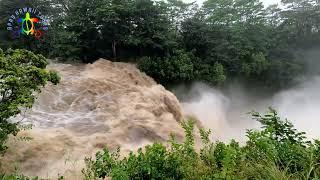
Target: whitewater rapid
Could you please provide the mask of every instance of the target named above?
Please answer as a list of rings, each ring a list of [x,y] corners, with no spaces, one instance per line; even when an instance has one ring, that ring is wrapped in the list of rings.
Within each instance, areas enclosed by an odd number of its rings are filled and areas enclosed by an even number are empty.
[[[101,59],[92,64],[70,64],[52,63],[49,68],[58,71],[62,77],[61,83],[56,86],[48,84],[42,91],[32,109],[25,112],[16,118],[26,124],[30,123],[34,126],[32,130],[27,130],[20,133],[18,137],[31,137],[32,141],[22,141],[12,137],[10,141],[8,153],[0,161],[4,163],[0,169],[10,173],[17,167],[19,171],[27,175],[54,179],[63,174],[68,179],[82,179],[81,169],[85,167],[84,161],[85,157],[93,157],[95,153],[105,147],[115,150],[120,145],[123,155],[127,154],[130,150],[134,151],[147,144],[157,141],[163,142],[169,139],[171,133],[176,135],[181,140],[183,136],[183,130],[180,125],[181,121],[187,117],[195,117],[198,127],[204,127],[213,131],[212,139],[228,142],[233,138],[243,143],[247,140],[245,134],[248,129],[258,129],[261,125],[253,120],[247,112],[254,111],[265,112],[270,105],[277,110],[283,119],[287,118],[295,125],[298,130],[305,131],[309,139],[320,138],[320,133],[318,129],[320,113],[320,77],[315,76],[293,87],[272,95],[268,95],[256,89],[250,90],[236,82],[224,90],[219,90],[198,82],[188,87],[178,86],[172,90],[179,98],[180,103],[175,95],[156,83],[153,79],[142,73],[132,64],[111,62]]]
[[[13,171],[16,165],[23,174],[31,176],[49,177],[55,179],[59,175],[63,175],[68,179],[81,179],[81,170],[84,166],[84,158],[93,156],[98,151],[106,147],[114,150],[121,146],[122,153],[126,154],[129,150],[136,150],[140,147],[155,141],[165,141],[169,139],[171,132],[182,138],[183,131],[179,124],[182,120],[181,107],[176,97],[162,86],[157,84],[154,80],[139,71],[133,64],[123,63],[117,63],[101,59],[92,64],[51,64],[48,68],[58,71],[62,78],[61,82],[56,86],[49,84],[43,89],[32,109],[25,112],[16,118],[25,124],[32,123],[33,129],[19,133],[19,137],[27,136],[33,139],[26,142],[13,139],[10,142],[10,148],[2,162],[6,162],[4,166],[5,171]]]

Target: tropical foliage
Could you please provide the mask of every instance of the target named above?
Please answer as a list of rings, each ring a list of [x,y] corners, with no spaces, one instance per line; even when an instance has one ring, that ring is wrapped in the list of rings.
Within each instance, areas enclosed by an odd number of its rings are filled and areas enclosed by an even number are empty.
[[[200,130],[203,144],[202,148],[198,151],[195,147],[194,122],[192,120],[182,123],[185,133],[185,140],[181,143],[177,142],[173,136],[169,143],[169,147],[161,143],[155,143],[138,150],[136,153],[132,152],[126,158],[120,158],[119,149],[113,152],[106,148],[102,151],[97,153],[95,159],[87,159],[87,167],[83,172],[87,179],[95,179],[109,177],[116,180],[135,179],[239,179],[318,179],[320,176],[320,141],[309,142],[305,136],[305,133],[297,131],[289,121],[285,120],[281,120],[276,111],[271,109],[265,116],[258,113],[252,113],[253,118],[262,124],[262,130],[248,130],[247,135],[247,141],[244,145],[234,140],[228,143],[218,141],[214,142],[210,141],[211,131]]]
[[[0,26],[0,47],[25,48],[35,51],[51,58],[78,59],[87,62],[91,62],[101,57],[125,61],[136,61],[141,69],[163,84],[185,81],[203,81],[213,84],[223,84],[227,79],[240,78],[255,82],[273,88],[283,87],[291,84],[297,75],[303,73],[304,65],[301,60],[303,54],[296,53],[304,49],[318,46],[320,41],[319,37],[319,3],[315,0],[283,0],[281,9],[276,4],[265,8],[260,0],[206,0],[201,7],[195,3],[185,3],[180,0],[157,1],[151,0],[96,0],[92,1],[80,0],[35,0],[31,1],[7,0],[0,0],[1,15]],[[50,26],[43,39],[37,40],[27,37],[15,40],[9,39],[5,30],[7,17],[9,17],[15,8],[30,6],[40,10],[50,19]]]
[[[15,50],[9,49],[4,52],[0,48],[0,154],[4,153],[7,147],[5,145],[9,135],[15,135],[20,131],[19,122],[14,122],[11,118],[21,113],[24,108],[31,108],[35,100],[35,92],[39,92],[41,87],[42,87],[49,81],[55,84],[59,83],[59,76],[55,72],[46,70],[47,62],[46,58],[41,55],[37,55],[27,50]]]

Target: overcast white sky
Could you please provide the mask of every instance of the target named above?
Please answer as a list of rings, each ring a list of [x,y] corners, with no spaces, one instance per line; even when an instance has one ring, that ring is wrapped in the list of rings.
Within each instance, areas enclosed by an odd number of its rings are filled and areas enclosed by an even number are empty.
[[[260,1],[265,2],[263,3],[267,6],[271,4],[280,3],[281,0],[262,0]],[[195,0],[183,0],[186,2],[194,2]],[[197,1],[200,3],[201,3],[205,0],[196,0]]]

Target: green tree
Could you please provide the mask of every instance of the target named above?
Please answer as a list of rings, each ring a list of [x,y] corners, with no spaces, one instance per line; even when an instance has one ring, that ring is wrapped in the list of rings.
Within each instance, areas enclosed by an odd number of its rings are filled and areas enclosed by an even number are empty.
[[[123,45],[121,46],[127,45],[132,32],[134,28],[132,21],[133,12],[132,8],[134,4],[132,0],[105,0],[100,2],[100,6],[96,10],[96,18],[99,25],[99,30],[101,31],[102,39],[109,44],[112,50],[112,54],[113,58],[117,58],[117,46]]]
[[[67,42],[65,45],[70,48],[71,52],[75,54],[74,57],[78,57],[84,61],[90,61],[93,59],[98,58],[96,42],[100,39],[99,34],[97,27],[98,26],[96,20],[95,11],[99,6],[99,0],[92,1],[78,0],[71,0],[63,20],[62,22],[61,19],[57,31],[63,36],[58,39],[67,38],[62,41]]]
[[[161,1],[160,2],[149,0],[135,0],[134,8],[134,23],[135,25],[131,41],[132,41],[134,45],[138,47],[140,56],[164,56],[171,52],[171,48],[175,47],[175,42],[172,36],[171,25],[167,15],[167,7],[165,3]]]
[[[48,63],[45,58],[41,55],[37,55],[29,51],[25,50],[15,50],[9,49],[4,52],[0,49],[0,152],[4,153],[7,147],[5,145],[9,135],[16,135],[19,131],[19,122],[14,122],[10,118],[14,117],[20,113],[23,108],[31,108],[35,100],[34,92],[39,92],[41,87],[45,85],[49,81],[55,84],[59,83],[59,76],[55,72],[49,71],[45,69]]]
[[[176,36],[179,35],[179,31],[181,27],[181,23],[186,19],[192,17],[193,13],[195,12],[191,11],[195,9],[198,7],[194,4],[196,3],[184,3],[183,1],[179,0],[168,0],[167,5],[168,9],[168,13],[169,19],[172,24],[172,27]]]
[[[194,80],[196,78],[194,67],[192,60],[193,58],[192,53],[188,53],[184,51],[180,50],[176,50],[172,56],[168,57],[161,58],[159,57],[154,58],[150,57],[145,57],[140,60],[138,64],[138,67],[145,72],[150,75],[157,78],[158,81],[164,84],[167,84],[175,82],[186,82]]]
[[[282,34],[287,36],[290,44],[296,45],[292,47],[308,47],[311,45],[319,45],[319,26],[320,20],[319,16],[320,12],[319,8],[320,6],[319,1],[315,0],[303,0],[299,1],[289,0],[282,0],[282,2],[287,8],[281,12],[282,20],[282,25],[281,23],[282,30],[287,34]]]
[[[195,3],[185,3],[180,0],[157,1],[153,0],[96,0],[92,1],[78,0],[51,0],[19,1],[0,0],[0,9],[3,13],[0,22],[0,47],[27,48],[51,58],[61,57],[65,59],[80,59],[86,62],[91,62],[100,57],[134,61],[146,56],[152,61],[155,66],[159,65],[157,73],[147,69],[147,65],[142,68],[160,82],[171,82],[179,80],[186,81],[198,80],[219,84],[225,79],[241,78],[259,83],[265,86],[279,88],[292,83],[296,76],[303,72],[304,64],[298,63],[303,56],[297,52],[320,44],[319,27],[319,3],[315,0],[283,0],[283,4],[287,8],[281,9],[275,5],[265,8],[260,0],[206,0],[200,9]],[[38,8],[49,18],[50,26],[45,35],[44,42],[28,37],[14,41],[9,39],[5,30],[5,19],[19,6],[27,5]],[[217,62],[223,69],[223,76],[218,76],[215,70]],[[167,72],[192,72],[189,76],[175,74]],[[178,51],[188,54],[186,59],[179,55]],[[159,64],[169,64],[170,70]],[[168,74],[168,79],[162,76]],[[172,65],[176,63],[182,66]],[[178,63],[177,56],[179,61],[184,63]]]

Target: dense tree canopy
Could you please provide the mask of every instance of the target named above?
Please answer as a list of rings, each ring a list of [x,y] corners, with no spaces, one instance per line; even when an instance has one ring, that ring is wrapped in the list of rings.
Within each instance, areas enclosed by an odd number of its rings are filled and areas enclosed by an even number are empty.
[[[317,46],[320,41],[319,30],[320,14],[318,1],[314,0],[283,0],[281,8],[275,5],[265,8],[260,0],[206,0],[200,8],[196,3],[185,3],[180,0],[157,1],[149,0],[96,0],[92,1],[80,0],[38,0],[21,2],[17,0],[0,0],[0,6],[1,13],[0,28],[1,40],[0,47],[28,48],[51,58],[61,57],[63,59],[77,59],[87,62],[91,62],[100,57],[111,58],[117,60],[134,60],[139,63],[139,67],[157,80],[165,84],[174,82],[189,81],[204,81],[214,84],[222,84],[225,80],[237,77],[272,87],[280,87],[288,85],[305,69],[299,57],[298,50]],[[49,18],[50,22],[49,30],[41,41],[27,37],[15,40],[8,39],[5,29],[6,17],[10,15],[15,8],[29,6],[38,8]]]

